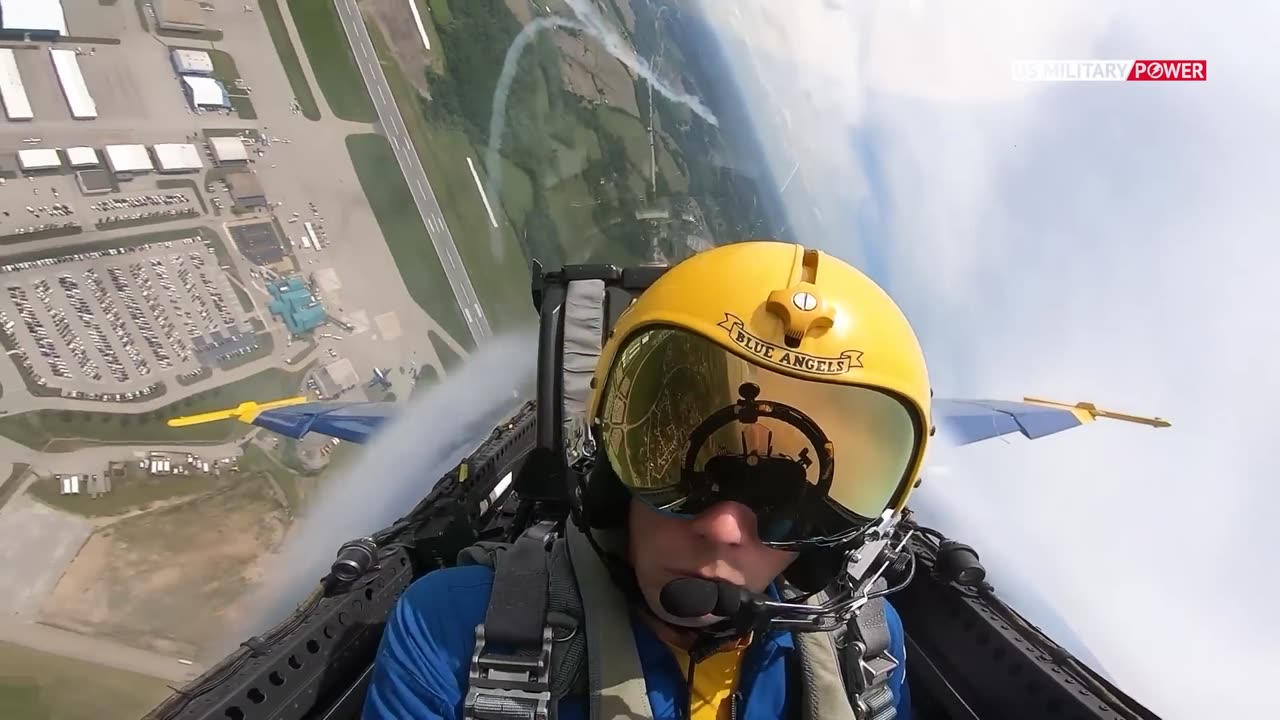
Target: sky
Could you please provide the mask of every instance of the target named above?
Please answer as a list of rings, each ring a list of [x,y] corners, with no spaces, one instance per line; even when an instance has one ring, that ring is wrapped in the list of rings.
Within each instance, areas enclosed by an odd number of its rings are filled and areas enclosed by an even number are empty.
[[[1266,690],[1280,673],[1280,625],[1274,618],[1280,580],[1265,571],[1277,542],[1280,467],[1270,411],[1280,395],[1273,359],[1280,353],[1280,285],[1273,276],[1280,263],[1280,72],[1266,34],[1280,19],[1280,5],[1265,2],[1195,3],[1184,0],[996,2],[749,1],[704,4],[754,108],[753,120],[779,187],[795,237],[854,262],[886,286],[918,328],[938,396],[1014,399],[1034,395],[1170,419],[1168,430],[1105,421],[1032,442],[1019,438],[956,449],[935,443],[914,507],[940,529],[979,548],[996,590],[1164,719],[1280,715],[1280,700]],[[1209,81],[1202,83],[1017,83],[1010,76],[1011,60],[1050,59],[1206,59]]]

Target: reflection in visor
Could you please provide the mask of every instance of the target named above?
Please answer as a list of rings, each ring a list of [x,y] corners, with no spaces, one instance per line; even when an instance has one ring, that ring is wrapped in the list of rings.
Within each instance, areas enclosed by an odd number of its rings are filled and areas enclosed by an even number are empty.
[[[796,379],[755,366],[700,336],[674,329],[656,329],[641,333],[621,350],[608,378],[601,409],[602,439],[614,471],[629,489],[655,506],[677,512],[697,513],[706,490],[695,487],[690,477],[712,476],[720,498],[743,501],[761,514],[791,515],[811,507],[811,495],[829,496],[842,510],[868,519],[879,516],[903,482],[916,444],[916,426],[905,406],[895,398],[873,389]],[[731,418],[700,443],[689,472],[681,472],[694,433],[713,414],[740,401],[744,383],[758,387],[760,403],[796,410],[804,420],[762,416],[755,422],[743,423]],[[818,493],[821,451],[800,427],[810,420],[832,448],[836,466],[829,493]],[[783,523],[783,517],[759,517],[763,540],[768,526],[796,528],[805,523]]]

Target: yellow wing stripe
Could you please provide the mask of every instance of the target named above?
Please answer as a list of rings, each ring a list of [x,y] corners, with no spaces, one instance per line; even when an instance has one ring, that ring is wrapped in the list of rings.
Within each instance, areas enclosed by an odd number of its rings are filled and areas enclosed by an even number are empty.
[[[234,408],[174,418],[167,421],[168,427],[183,427],[230,419],[237,419],[247,424],[252,424],[259,414],[264,411],[276,408],[300,404],[308,402],[306,397],[295,397],[261,403],[250,401],[244,402]]]
[[[1024,402],[1037,405],[1067,409],[1078,419],[1083,423],[1090,422],[1100,417],[1142,424],[1157,428],[1170,427],[1170,422],[1158,417],[1139,416],[1099,409],[1093,403],[1085,402],[1070,404],[1029,397],[1024,397]]]

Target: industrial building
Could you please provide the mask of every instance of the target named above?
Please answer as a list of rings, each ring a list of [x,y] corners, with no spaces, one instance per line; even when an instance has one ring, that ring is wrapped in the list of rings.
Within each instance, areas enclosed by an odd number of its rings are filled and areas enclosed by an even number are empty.
[[[203,163],[198,150],[194,144],[180,143],[170,143],[166,144],[157,144],[152,147],[159,172],[166,173],[195,172],[203,168]]]
[[[345,391],[360,385],[360,378],[349,358],[341,358],[321,368],[314,374],[321,396],[328,398],[336,397]]]
[[[210,138],[209,142],[214,159],[219,165],[244,164],[248,162],[248,152],[242,140],[237,137],[219,136]]]
[[[159,27],[164,30],[199,33],[206,30],[205,14],[195,0],[154,0],[154,10]]]
[[[129,144],[127,145],[108,145],[103,148],[107,166],[116,176],[148,173],[155,168],[145,146],[140,144]]]
[[[201,51],[175,48],[170,51],[171,61],[176,72],[180,75],[212,75],[214,71],[212,59],[209,53]]]
[[[211,77],[192,75],[182,75],[182,82],[183,90],[191,107],[196,110],[207,108],[227,108],[231,106],[229,94],[221,82]]]
[[[225,178],[229,192],[236,204],[246,208],[267,207],[269,203],[260,182],[255,174],[247,172],[238,172],[229,174]]]
[[[21,77],[13,50],[9,48],[0,48],[0,99],[3,103],[7,117],[12,121],[22,121],[34,119],[33,113]]]
[[[99,157],[95,148],[84,146],[65,148],[65,151],[69,165],[73,168],[85,168],[98,167],[100,163]]]
[[[78,119],[92,119],[97,117],[96,105],[81,72],[76,52],[73,50],[51,49],[50,53],[59,81],[73,118]]]
[[[62,167],[62,161],[56,149],[24,149],[17,152],[19,166],[24,172],[53,169]]]
[[[280,317],[290,332],[295,335],[307,333],[324,323],[326,314],[322,305],[312,294],[300,277],[296,276],[272,283],[268,287],[272,300],[269,304],[269,309],[272,314]]]
[[[53,40],[68,35],[67,26],[61,0],[0,0],[0,35],[11,38],[41,40]]]

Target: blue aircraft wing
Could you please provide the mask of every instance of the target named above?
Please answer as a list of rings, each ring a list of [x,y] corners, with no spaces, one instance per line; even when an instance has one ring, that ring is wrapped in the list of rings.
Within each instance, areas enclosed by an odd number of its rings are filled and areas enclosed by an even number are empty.
[[[1101,410],[1091,403],[1068,404],[1026,397],[1022,402],[994,400],[935,399],[932,404],[935,423],[948,439],[958,445],[970,444],[1013,433],[1020,433],[1031,440],[1077,427],[1101,417],[1149,425],[1153,427],[1169,427],[1170,423],[1158,417],[1146,417]]]

